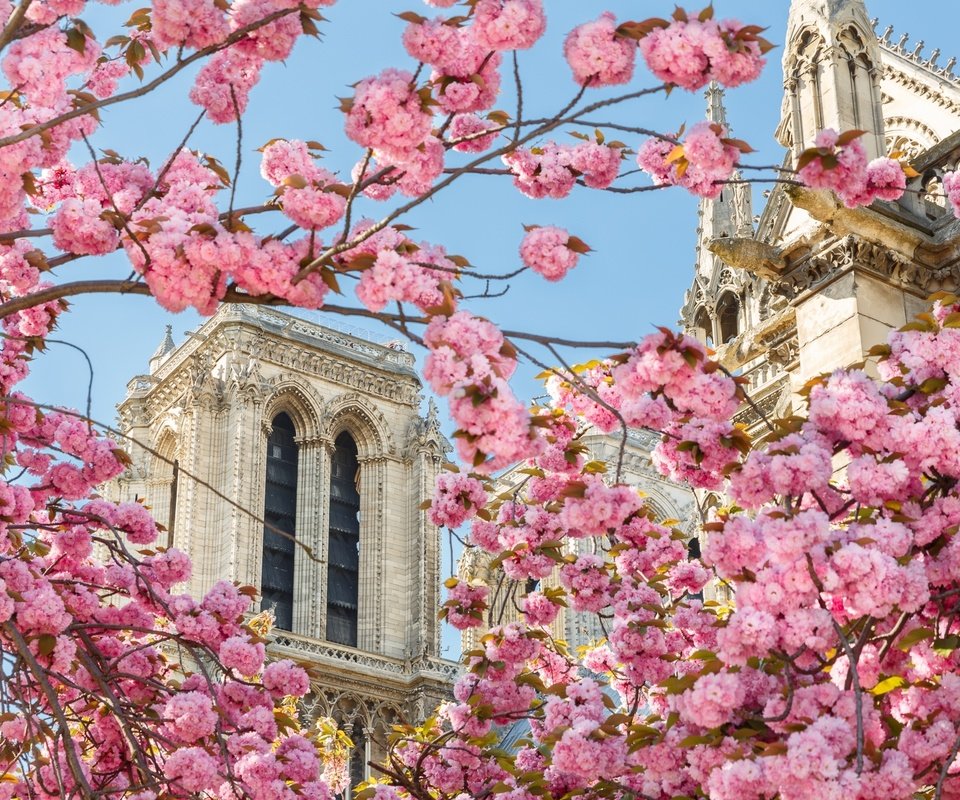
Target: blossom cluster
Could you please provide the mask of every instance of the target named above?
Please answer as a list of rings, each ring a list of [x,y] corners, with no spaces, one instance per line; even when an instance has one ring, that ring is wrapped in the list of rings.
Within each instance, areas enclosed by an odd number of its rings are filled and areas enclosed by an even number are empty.
[[[345,214],[346,200],[342,193],[336,191],[341,188],[333,174],[316,164],[306,142],[278,140],[267,145],[263,150],[261,173],[266,180],[278,188],[284,214],[296,224],[306,230],[317,230],[336,224]]]
[[[543,227],[536,226],[528,229],[520,247],[521,259],[524,264],[550,281],[559,281],[577,264],[580,254],[589,250],[583,242],[575,237],[571,237],[566,230],[551,226]]]
[[[248,617],[254,590],[220,580],[199,601],[174,589],[190,577],[190,559],[180,551],[155,545],[160,529],[140,502],[113,503],[96,497],[94,488],[122,473],[130,461],[116,443],[100,436],[83,416],[68,412],[41,413],[25,396],[14,394],[7,401],[4,413],[3,455],[21,467],[29,481],[0,484],[0,644],[10,660],[6,703],[11,715],[0,731],[7,746],[2,757],[9,797],[46,797],[164,791],[173,797],[205,792],[217,797],[274,798],[279,786],[298,785],[291,798],[330,800],[321,750],[293,723],[281,729],[275,716],[278,705],[310,691],[306,672],[288,660],[265,663],[264,628]],[[59,717],[90,732],[84,736],[54,736],[43,719]],[[21,762],[20,747],[33,747],[37,761]],[[154,774],[141,768],[147,753],[161,768]],[[33,680],[42,669],[43,683]]]
[[[528,412],[514,395],[507,381],[516,368],[516,358],[511,346],[493,324],[462,310],[449,316],[437,315],[426,329],[422,340],[430,351],[424,366],[424,375],[436,393],[449,398],[451,415],[458,428],[455,439],[460,457],[478,471],[488,472],[514,463],[532,454],[540,442],[532,430]]]
[[[678,185],[703,198],[714,199],[720,196],[726,182],[730,180],[741,152],[749,152],[749,147],[739,140],[727,138],[725,127],[716,123],[701,121],[692,126],[681,144],[674,144],[667,139],[651,138],[645,141],[638,150],[637,159],[639,166],[652,177],[657,185]]]
[[[798,163],[797,179],[812,188],[833,190],[844,204],[850,208],[867,205],[878,199],[894,202],[903,195],[906,187],[906,175],[903,167],[891,157],[880,157],[869,161],[861,138],[863,131],[850,131],[838,134],[835,130],[825,129],[817,135],[814,147],[801,154]]]
[[[639,47],[651,72],[665,82],[689,90],[699,90],[711,80],[728,87],[735,87],[754,80],[758,77],[765,63],[763,55],[773,47],[757,34],[761,31],[755,26],[746,26],[732,19],[718,21],[714,19],[712,5],[693,18],[678,7],[672,20],[653,20],[628,28],[628,32],[639,39]]]
[[[514,184],[521,193],[535,199],[549,198],[560,199],[568,196],[579,178],[588,187],[602,189],[609,187],[617,177],[623,149],[619,143],[605,144],[587,141],[574,146],[562,145],[549,141],[530,148],[517,148],[502,156],[502,161],[514,175]]]

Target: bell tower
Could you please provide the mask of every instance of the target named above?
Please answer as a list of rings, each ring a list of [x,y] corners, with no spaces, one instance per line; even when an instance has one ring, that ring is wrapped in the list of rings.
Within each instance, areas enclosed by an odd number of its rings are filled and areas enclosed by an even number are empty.
[[[811,147],[818,131],[831,127],[839,132],[854,129],[866,131],[863,141],[870,159],[884,154],[884,125],[880,87],[882,74],[880,46],[875,35],[863,0],[791,0],[783,59],[784,97],[778,139],[796,158],[803,149]]]

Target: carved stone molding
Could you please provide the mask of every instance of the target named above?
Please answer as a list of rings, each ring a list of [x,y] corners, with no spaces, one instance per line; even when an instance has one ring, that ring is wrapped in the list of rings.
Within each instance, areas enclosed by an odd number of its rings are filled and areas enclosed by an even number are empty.
[[[774,292],[791,299],[807,292],[815,290],[830,280],[853,268],[869,272],[896,284],[922,291],[933,290],[947,275],[960,274],[960,268],[953,268],[947,273],[918,264],[884,247],[852,235],[834,241],[802,258],[779,278],[774,287]]]

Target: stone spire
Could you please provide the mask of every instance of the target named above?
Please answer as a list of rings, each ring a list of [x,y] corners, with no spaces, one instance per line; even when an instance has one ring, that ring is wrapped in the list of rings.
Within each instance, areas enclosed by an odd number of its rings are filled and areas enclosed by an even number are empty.
[[[725,238],[752,237],[752,196],[749,184],[733,183],[725,186],[717,199],[701,199],[699,203],[695,273],[691,287],[686,294],[681,313],[681,322],[687,331],[703,341],[711,341],[722,332],[715,322],[715,314],[720,296],[733,290],[739,291],[743,280],[743,273],[733,273],[733,287],[730,280],[722,281],[723,262],[708,249],[714,239]],[[727,117],[724,102],[724,89],[712,82],[705,92],[707,121],[727,127]],[[735,172],[731,178],[739,179],[741,173]]]
[[[883,153],[883,121],[880,98],[880,49],[863,0],[791,0],[783,59],[785,97],[778,137],[782,144],[791,148],[795,156],[812,144],[817,133],[826,127],[841,131],[855,129],[868,131],[862,140],[871,158]]]
[[[172,335],[172,325],[166,325],[164,337],[156,350],[149,360],[149,368],[151,374],[155,372],[176,348]]]
[[[741,236],[750,236],[752,232],[752,200],[749,186],[744,184],[732,184],[725,187],[717,200],[701,199],[699,205],[699,215],[697,257],[697,272],[709,278],[714,268],[714,256],[706,249],[709,242],[715,238]],[[724,90],[715,82],[711,82],[706,91],[707,109],[706,117],[708,121],[726,126],[727,117],[724,102]],[[732,177],[737,180],[740,176],[738,171]]]
[[[724,98],[725,92],[716,81],[711,81],[705,93],[707,101],[707,119],[712,122],[727,125],[726,112],[724,102]]]

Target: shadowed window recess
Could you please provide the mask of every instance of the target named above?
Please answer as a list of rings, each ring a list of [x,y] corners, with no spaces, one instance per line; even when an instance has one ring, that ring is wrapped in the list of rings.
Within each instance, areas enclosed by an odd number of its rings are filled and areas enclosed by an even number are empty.
[[[344,432],[337,437],[331,464],[331,489],[330,493],[326,620],[326,637],[328,641],[355,647],[358,640],[358,609],[360,542],[360,470],[356,443],[350,434]]]
[[[736,295],[727,292],[719,300],[717,310],[719,322],[720,344],[725,344],[738,337],[740,324],[740,302]]]
[[[273,418],[271,431],[267,443],[264,520],[267,524],[264,529],[261,579],[262,609],[272,609],[276,619],[275,626],[283,630],[292,630],[293,614],[296,503],[298,464],[298,450],[293,422],[287,414],[282,413]]]

